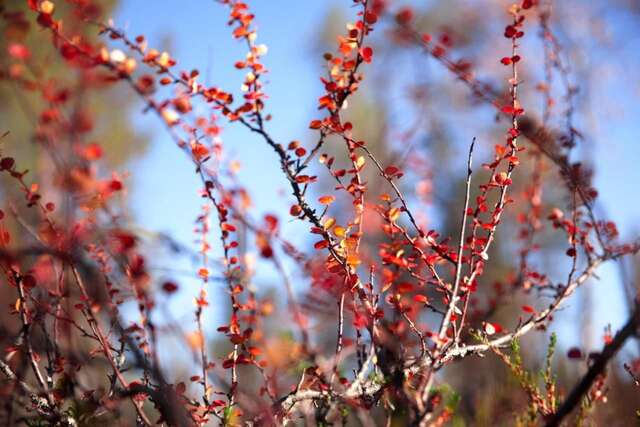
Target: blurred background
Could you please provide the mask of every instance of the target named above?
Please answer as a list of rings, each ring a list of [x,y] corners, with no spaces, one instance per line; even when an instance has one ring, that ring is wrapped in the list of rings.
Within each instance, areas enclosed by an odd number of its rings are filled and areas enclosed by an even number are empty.
[[[505,130],[493,107],[474,98],[468,88],[438,62],[396,33],[392,16],[377,25],[369,43],[375,51],[374,62],[364,67],[365,81],[346,111],[358,139],[365,140],[383,164],[404,164],[408,172],[400,182],[420,223],[445,235],[456,235],[464,188],[466,154],[473,137],[477,138],[474,170],[490,159],[494,144],[500,141]],[[567,68],[566,80],[556,71],[548,89],[554,99],[548,126],[564,132],[567,110],[571,109],[575,143],[570,155],[593,168],[593,183],[599,194],[596,206],[597,216],[616,221],[623,242],[634,239],[640,231],[639,170],[640,92],[640,3],[631,0],[555,1],[548,25],[561,46],[559,61]],[[193,324],[193,299],[199,291],[198,261],[188,254],[197,251],[195,220],[201,213],[200,181],[188,159],[180,155],[162,126],[125,87],[103,91],[85,100],[94,115],[89,138],[100,142],[110,168],[126,179],[127,191],[125,202],[130,226],[144,236],[149,252],[148,267],[156,287],[170,279],[180,284],[178,294],[158,297],[157,323]],[[267,127],[277,141],[298,140],[309,146],[316,140],[308,122],[321,116],[316,104],[324,89],[319,78],[327,73],[323,53],[335,51],[336,38],[356,16],[349,0],[250,1],[256,20],[259,42],[267,45],[266,111],[273,116]],[[132,37],[144,33],[150,45],[171,52],[179,70],[200,69],[203,82],[239,94],[244,75],[232,65],[245,54],[245,46],[230,37],[226,9],[212,0],[101,1],[115,25]],[[547,332],[529,336],[522,350],[527,364],[536,370],[543,362],[549,332],[558,332],[559,354],[554,363],[562,385],[569,388],[586,366],[566,358],[567,350],[576,346],[587,352],[600,349],[608,326],[615,332],[627,319],[630,297],[634,297],[640,276],[636,258],[625,263],[610,263],[601,268],[597,279],[580,289]],[[476,77],[499,91],[506,92],[506,70],[498,61],[510,51],[510,42],[502,36],[509,1],[389,1],[391,8],[411,7],[415,26],[447,47],[450,57],[471,63]],[[281,234],[304,250],[312,251],[305,224],[285,215],[293,201],[272,149],[240,126],[221,121],[221,137],[227,160],[234,162],[238,179],[249,193],[252,215],[279,214]],[[493,425],[509,418],[526,399],[506,369],[493,357],[487,357],[482,370],[465,361],[445,371],[443,377],[462,397],[457,425]],[[0,131],[11,128],[12,139],[2,146],[37,174],[47,174],[29,122],[29,100],[21,100],[7,83],[0,82]],[[534,13],[527,22],[521,52],[522,104],[528,115],[542,121],[544,113],[545,51],[538,18]],[[498,233],[491,269],[484,274],[478,305],[488,307],[518,261],[517,210]],[[629,425],[640,402],[626,373],[618,366],[611,371],[609,403],[600,408],[597,419],[615,420],[612,425]],[[537,237],[543,250],[531,256],[537,269],[562,280],[568,270],[563,239],[549,233]],[[296,290],[312,317],[311,328],[325,321],[335,322],[334,306],[309,296],[315,292],[307,275],[286,263]],[[222,282],[213,282],[204,322],[213,355],[225,353],[216,328],[227,320]],[[277,307],[286,299],[274,267],[254,254],[256,272],[250,282],[260,295]],[[557,171],[548,166],[544,172],[543,219],[553,207],[568,208]],[[516,294],[495,310],[495,319],[508,319],[535,296]],[[187,376],[191,367],[179,352],[167,351],[162,360],[177,368],[168,375]],[[517,171],[514,194],[525,190],[534,173],[532,160]],[[286,333],[294,334],[276,313],[272,327],[285,337],[272,345],[286,348]],[[316,197],[334,186],[318,166],[319,183],[313,187]],[[638,357],[638,343],[632,342],[617,358],[627,362]],[[30,47],[37,55],[54,57],[49,48],[32,41]],[[372,171],[366,178],[371,187],[385,185]],[[336,143],[327,149],[339,156],[345,148]],[[365,250],[376,252],[374,236]],[[168,340],[167,350],[181,344]],[[327,335],[327,350],[335,346]],[[2,193],[15,191],[4,184]]]

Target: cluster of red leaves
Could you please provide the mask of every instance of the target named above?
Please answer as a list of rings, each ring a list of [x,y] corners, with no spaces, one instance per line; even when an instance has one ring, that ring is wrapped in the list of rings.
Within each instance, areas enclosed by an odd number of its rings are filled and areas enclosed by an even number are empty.
[[[24,206],[9,205],[13,220],[35,244],[25,250],[12,246],[4,211],[0,211],[0,261],[4,278],[17,297],[10,310],[21,328],[4,359],[25,360],[32,371],[18,378],[10,364],[2,362],[2,373],[32,399],[26,411],[40,419],[71,426],[75,420],[63,409],[75,400],[92,403],[84,417],[91,419],[129,399],[142,424],[203,425],[215,419],[225,425],[238,425],[242,419],[264,425],[278,424],[299,411],[313,411],[319,423],[349,407],[360,409],[380,405],[390,414],[397,402],[406,402],[407,418],[417,424],[429,416],[440,426],[454,415],[432,383],[437,372],[452,361],[502,346],[533,329],[544,327],[564,301],[605,261],[639,251],[638,244],[617,244],[615,223],[596,219],[592,206],[598,194],[590,185],[590,173],[578,163],[570,163],[561,148],[553,148],[544,129],[533,131],[520,104],[518,68],[527,63],[519,50],[525,23],[538,2],[525,0],[509,8],[511,22],[503,29],[512,51],[498,59],[508,71],[506,96],[475,80],[470,62],[449,59],[454,46],[451,35],[443,32],[436,40],[415,30],[415,10],[403,7],[393,13],[385,1],[352,0],[357,9],[355,20],[338,39],[335,52],[324,54],[327,72],[321,80],[324,90],[318,101],[319,116],[309,123],[318,140],[308,148],[297,140],[282,145],[268,133],[264,82],[266,45],[256,44],[255,18],[244,1],[224,0],[233,38],[246,45],[246,56],[234,66],[245,73],[240,98],[221,88],[202,85],[199,70],[177,71],[178,63],[169,53],[150,48],[144,35],[129,39],[124,32],[100,21],[100,11],[89,0],[69,2],[79,27],[94,29],[109,42],[99,42],[64,24],[52,0],[27,2],[39,31],[46,30],[63,65],[81,75],[85,89],[98,91],[117,82],[129,87],[162,122],[201,180],[202,213],[196,220],[199,291],[194,300],[194,327],[176,327],[199,369],[183,381],[169,382],[173,374],[164,367],[162,327],[156,325],[160,298],[176,298],[185,287],[171,279],[155,280],[146,260],[142,236],[126,226],[124,211],[118,204],[126,189],[124,177],[102,171],[103,146],[88,139],[96,121],[87,110],[72,109],[72,101],[82,95],[61,77],[39,78],[33,71],[43,67],[23,42],[31,23],[22,12],[3,12],[3,21],[17,36],[5,45],[10,64],[0,74],[22,91],[36,94],[42,102],[33,139],[47,151],[53,173],[45,192],[8,156],[0,155],[0,168],[25,196]],[[468,85],[474,95],[490,103],[508,123],[485,168],[488,179],[472,185],[472,147],[468,158],[465,202],[458,236],[444,236],[420,224],[403,192],[404,165],[382,164],[365,142],[355,137],[356,125],[343,117],[350,98],[364,82],[363,68],[375,60],[370,36],[386,16],[391,16],[395,40],[416,45]],[[519,307],[525,318],[504,327],[490,317],[507,290],[498,282],[488,310],[475,309],[477,293],[490,260],[490,250],[513,197],[514,173],[524,161],[522,140],[528,138],[538,149],[530,158],[557,166],[566,182],[570,213],[555,208],[543,222],[541,176],[537,174],[522,195],[532,212],[520,214],[520,269],[507,279],[513,290],[553,290],[556,298],[543,309],[529,304]],[[237,164],[226,160],[220,125],[222,119],[251,131],[274,151],[294,199],[288,215],[307,224],[312,250],[300,250],[281,235],[279,216],[270,214],[255,222],[248,192],[236,179]],[[290,317],[298,330],[296,339],[283,338],[266,328],[275,303],[251,286],[256,266],[248,250],[250,235],[263,262],[272,263],[285,287]],[[534,235],[545,224],[563,233],[569,243],[570,275],[560,286],[532,267],[527,256],[536,249]],[[337,306],[336,351],[323,351],[311,335],[310,320],[328,301]],[[105,386],[78,393],[79,374],[92,368],[72,352],[76,336],[87,342],[86,361],[100,358],[108,363]],[[224,338],[217,360],[208,353],[205,310],[213,304],[229,308],[227,321],[216,329]],[[311,285],[308,303],[298,304],[286,266],[294,265]],[[321,181],[311,165],[315,159],[336,185],[312,202],[307,194]],[[324,145],[330,137],[344,145],[347,155],[341,160]],[[41,328],[47,361],[34,346],[33,328]],[[379,175],[385,189],[370,188],[366,173]],[[136,320],[129,320],[125,307],[131,301],[137,309]],[[62,162],[57,154],[68,140],[72,143]],[[316,409],[295,406],[306,400],[314,400]],[[219,278],[225,292],[210,293]],[[435,325],[424,323],[427,314],[436,313]],[[66,201],[63,213],[50,198]],[[601,399],[602,381],[591,392]],[[347,366],[356,368],[353,377],[345,373]],[[74,385],[65,388],[55,384],[64,380]],[[148,401],[157,419],[151,421]]]

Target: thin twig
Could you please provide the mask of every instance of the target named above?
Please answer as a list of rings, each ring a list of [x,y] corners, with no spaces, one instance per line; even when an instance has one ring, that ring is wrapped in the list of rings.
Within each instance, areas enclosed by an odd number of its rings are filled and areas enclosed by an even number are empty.
[[[460,285],[462,272],[464,244],[467,219],[467,213],[469,204],[472,169],[472,155],[476,139],[474,137],[469,149],[467,164],[467,176],[465,186],[465,193],[464,206],[461,219],[460,230],[459,245],[457,254],[455,276],[452,292],[450,298],[449,305],[445,315],[441,323],[438,337],[439,341],[443,339],[449,326],[452,315],[456,311],[456,307]]]

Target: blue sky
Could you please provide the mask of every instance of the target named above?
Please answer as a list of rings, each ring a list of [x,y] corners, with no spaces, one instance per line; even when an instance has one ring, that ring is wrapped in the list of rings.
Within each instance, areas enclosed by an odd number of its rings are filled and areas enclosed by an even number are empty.
[[[265,60],[268,69],[269,110],[276,118],[269,125],[270,133],[278,140],[304,139],[309,133],[308,124],[317,112],[316,101],[322,89],[318,78],[324,71],[313,51],[316,30],[331,2],[283,2],[291,7],[280,8],[269,6],[268,2],[256,2],[251,8],[258,17],[259,42],[268,44],[269,50]],[[205,82],[238,93],[244,74],[232,66],[246,54],[245,45],[231,38],[227,24],[228,9],[214,1],[184,0],[176,7],[176,2],[166,0],[154,1],[152,10],[145,0],[122,1],[114,17],[117,27],[125,29],[130,36],[145,34],[151,46],[167,46],[178,62],[178,70],[198,68]],[[145,229],[166,232],[184,244],[194,243],[194,219],[200,214],[203,201],[198,195],[201,184],[190,162],[175,146],[156,116],[137,114],[134,119],[142,129],[149,130],[153,138],[145,155],[128,166],[134,179],[130,196],[134,217]],[[271,148],[239,126],[221,121],[226,151],[233,157],[241,159],[242,167],[239,178],[248,188],[256,208],[253,213],[256,219],[269,212],[287,212],[291,204],[287,185]],[[191,301],[199,288],[199,280],[177,275],[185,291],[170,301],[171,311],[181,319],[191,320],[193,316]],[[210,288],[212,306],[207,314],[211,322],[205,322],[211,331],[224,322],[216,313],[215,298],[225,294]],[[171,261],[172,269],[197,271],[186,259]],[[290,222],[282,224],[285,230],[304,230],[302,222]],[[267,280],[274,277],[268,267],[266,274]],[[218,243],[214,234],[209,240]],[[166,258],[157,264],[168,264]],[[150,259],[150,266],[158,265]],[[220,282],[211,284],[221,288]]]
[[[287,8],[272,7],[266,2],[257,2],[252,7],[258,17],[259,41],[268,44],[270,50],[265,60],[270,71],[268,77],[269,109],[277,118],[268,126],[276,139],[287,141],[307,135],[307,124],[311,120],[320,88],[318,77],[323,71],[313,54],[314,33],[330,2],[286,2]],[[172,54],[179,60],[178,69],[198,68],[207,83],[219,85],[237,93],[244,73],[233,68],[233,63],[245,55],[243,44],[232,40],[227,22],[227,9],[213,1],[185,0],[177,8],[175,2],[163,0],[153,2],[153,10],[145,11],[148,1],[123,1],[116,15],[116,23],[132,34],[146,34],[152,45],[159,46],[169,35]],[[178,156],[175,148],[154,117],[144,117],[144,125],[157,131],[149,153],[134,168],[143,171],[138,177],[134,203],[144,208],[144,221],[149,227],[177,231],[177,235],[190,236],[192,227],[189,221],[175,221],[169,213],[185,218],[195,218],[200,202],[197,196],[197,178],[188,162]],[[279,194],[278,189],[284,189],[285,181],[278,167],[272,167],[275,156],[270,148],[238,126],[223,124],[224,130],[222,137],[230,153],[242,159],[242,174],[261,184],[252,194],[257,206],[265,209],[276,210],[289,204]],[[157,192],[145,191],[160,183],[167,196],[158,201]],[[194,189],[190,195],[185,189]],[[152,210],[148,206],[159,207]]]
[[[305,140],[308,122],[316,116],[316,101],[321,89],[318,78],[324,71],[314,49],[317,38],[315,33],[322,24],[327,11],[335,4],[349,5],[351,1],[311,0],[297,1],[285,0],[249,2],[257,17],[259,41],[268,45],[269,51],[265,61],[270,71],[268,76],[269,110],[274,116],[269,130],[278,141]],[[238,91],[243,74],[233,69],[233,63],[244,55],[244,46],[232,40],[228,32],[226,8],[211,0],[152,1],[123,0],[114,17],[115,23],[130,35],[146,34],[151,46],[161,46],[168,40],[172,55],[178,59],[178,70],[198,68],[207,83]],[[603,98],[595,112],[597,127],[590,129],[596,163],[596,185],[601,194],[600,202],[610,217],[616,220],[623,235],[627,237],[640,230],[637,224],[640,212],[637,200],[639,179],[640,143],[636,141],[640,123],[637,79],[632,72],[621,76],[602,75],[604,89],[595,91],[591,96]],[[194,220],[199,213],[202,202],[197,193],[200,184],[189,161],[176,149],[155,117],[140,115],[135,118],[142,128],[150,130],[153,136],[148,153],[128,166],[134,178],[131,199],[135,219],[146,228],[168,232],[184,243],[192,243]],[[291,203],[284,179],[270,148],[238,126],[223,124],[226,149],[243,161],[241,177],[248,186],[256,206],[256,212],[284,212]],[[601,270],[601,281],[595,284],[595,299],[598,316],[594,331],[599,337],[604,326],[610,321],[614,328],[625,320],[626,315],[617,283],[617,269],[608,267]],[[637,51],[639,41],[631,39],[623,50],[629,54]],[[637,61],[621,58],[632,66],[638,66]],[[611,105],[619,106],[620,111],[611,111]],[[284,224],[290,230],[295,230],[296,225]],[[563,334],[570,339],[571,328]],[[633,25],[624,21],[620,25]]]

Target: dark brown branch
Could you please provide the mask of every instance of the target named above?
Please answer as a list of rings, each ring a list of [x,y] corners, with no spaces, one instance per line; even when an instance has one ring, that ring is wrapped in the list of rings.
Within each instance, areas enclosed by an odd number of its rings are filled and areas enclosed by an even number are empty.
[[[611,342],[605,346],[603,350],[595,360],[581,380],[576,385],[558,410],[546,424],[546,427],[556,427],[560,425],[563,419],[571,413],[580,403],[584,395],[588,393],[593,383],[599,375],[603,373],[608,363],[625,343],[627,339],[636,334],[637,327],[640,323],[640,308],[636,302],[635,310],[625,325],[615,336]]]

